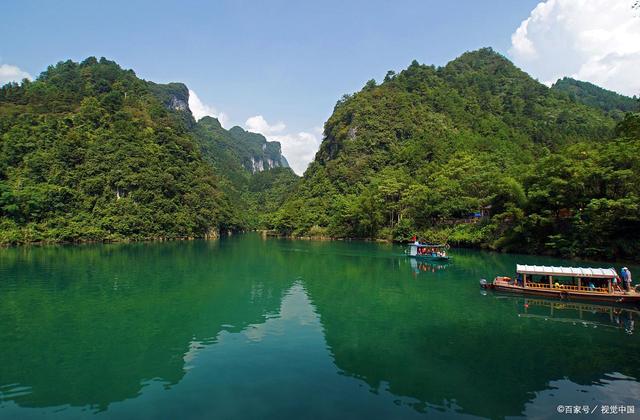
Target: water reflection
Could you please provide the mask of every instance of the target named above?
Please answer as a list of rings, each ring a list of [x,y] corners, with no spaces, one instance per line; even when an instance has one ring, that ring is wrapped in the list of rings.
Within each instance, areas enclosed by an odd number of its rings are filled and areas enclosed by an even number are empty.
[[[516,257],[459,250],[452,265],[422,267],[415,259],[393,257],[393,247],[374,244],[267,240],[252,235],[213,242],[200,242],[16,249],[0,251],[0,405],[0,417],[23,416],[27,408],[48,408],[30,413],[70,417],[86,417],[88,411],[96,415],[191,417],[205,416],[270,418],[299,417],[302,412],[311,417],[335,417],[348,411],[354,417],[419,417],[425,414],[498,418],[528,414],[551,416],[559,399],[580,402],[601,400],[613,392],[620,402],[637,397],[640,374],[640,341],[634,329],[637,310],[553,303],[541,300],[478,294],[477,278],[490,277],[513,266]],[[413,281],[417,274],[439,281]]]
[[[601,327],[621,329],[628,334],[633,334],[635,327],[635,320],[640,317],[640,310],[612,305],[603,305],[577,302],[524,298],[521,309],[519,312],[519,317],[540,319],[546,321],[562,322],[587,327]]]
[[[222,331],[240,332],[250,325],[262,323],[269,315],[278,313],[282,296],[293,282],[273,280],[266,282],[254,272],[256,268],[268,276],[271,262],[254,254],[253,268],[243,264],[239,250],[232,247],[224,253],[232,265],[219,265],[216,260],[202,257],[217,252],[218,243],[199,243],[147,244],[19,249],[5,250],[2,254],[3,283],[1,287],[0,322],[3,327],[0,331],[0,377],[3,385],[12,385],[12,393],[3,392],[2,397],[25,407],[88,406],[97,411],[105,410],[110,403],[140,396],[144,382],[156,379],[170,387],[180,382],[185,376],[185,360],[193,350],[193,343],[215,343]],[[14,393],[18,387],[31,389],[28,393]]]
[[[414,258],[407,258],[414,274],[414,277],[422,273],[434,273],[439,270],[445,270],[450,263],[442,263],[434,262],[420,261]]]

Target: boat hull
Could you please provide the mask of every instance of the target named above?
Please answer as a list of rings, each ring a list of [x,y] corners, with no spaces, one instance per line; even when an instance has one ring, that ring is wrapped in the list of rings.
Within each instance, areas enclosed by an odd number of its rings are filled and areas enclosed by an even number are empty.
[[[418,260],[436,262],[449,262],[451,261],[451,257],[445,257],[417,255],[406,255],[412,258],[414,258]]]
[[[616,303],[619,304],[632,304],[636,305],[640,304],[640,294],[631,292],[629,293],[597,293],[570,291],[559,289],[542,289],[513,285],[497,284],[495,282],[490,284],[490,288],[500,292],[513,293],[524,295],[540,296],[550,298],[582,301]]]

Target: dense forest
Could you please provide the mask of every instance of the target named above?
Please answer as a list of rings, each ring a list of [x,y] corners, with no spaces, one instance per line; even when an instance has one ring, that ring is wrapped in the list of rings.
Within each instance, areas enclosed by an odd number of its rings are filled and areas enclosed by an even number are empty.
[[[637,259],[640,251],[640,120],[636,101],[590,84],[564,78],[548,89],[504,58],[489,48],[464,54],[441,68],[414,63],[397,74],[391,70],[380,84],[371,79],[360,92],[340,98],[324,128],[325,138],[302,180],[289,169],[279,144],[236,126],[228,130],[211,116],[195,121],[188,107],[188,88],[180,83],[154,84],[104,58],[62,62],[48,68],[35,80],[0,87],[0,244],[189,238],[218,236],[219,232],[267,228],[285,235],[406,240],[415,234],[431,241],[508,251],[605,258]]]
[[[287,235],[375,238],[406,240],[416,233],[426,240],[509,251],[591,257],[638,259],[640,244],[640,114],[628,113],[618,122],[610,114],[605,101],[591,103],[539,83],[490,48],[467,53],[440,68],[415,62],[398,74],[390,71],[380,85],[371,79],[360,92],[342,97],[325,126],[325,140],[293,195],[271,219],[272,227]]]
[[[281,153],[281,144],[268,141],[260,134],[249,132],[237,126],[226,131],[217,119],[206,116],[198,121],[193,127],[191,136],[199,146],[203,159],[212,166],[217,173],[221,174],[220,187],[232,204],[233,211],[228,215],[231,219],[231,225],[245,229],[253,229],[262,228],[292,191],[292,187],[299,179],[290,168],[286,159]],[[265,197],[270,198],[265,205]]]
[[[115,63],[105,59],[89,58],[81,63],[66,61],[50,67],[34,81],[7,84],[0,89],[0,244],[138,239],[162,239],[215,236],[221,231],[254,228],[260,219],[258,203],[270,192],[255,187],[271,188],[274,183],[251,179],[257,170],[286,167],[276,174],[286,182],[297,179],[280,153],[280,145],[237,127],[228,131],[218,126],[218,134],[207,130],[218,121],[207,120],[196,123],[188,107],[188,89],[181,83],[161,85],[139,79],[132,70],[124,70]]]
[[[640,112],[640,99],[636,97],[632,98],[602,88],[594,84],[566,77],[557,81],[551,88],[555,90],[566,93],[572,100],[580,102],[584,104],[602,109],[609,115],[618,120],[624,118],[624,115],[629,112]]]

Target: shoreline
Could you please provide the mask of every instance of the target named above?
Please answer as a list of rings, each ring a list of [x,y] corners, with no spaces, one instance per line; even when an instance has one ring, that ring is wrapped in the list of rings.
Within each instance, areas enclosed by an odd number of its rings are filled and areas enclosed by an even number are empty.
[[[97,240],[60,241],[50,240],[0,244],[0,249],[57,246],[76,246],[102,244],[119,244],[192,241],[199,240],[218,240],[223,237],[249,233],[256,233],[265,239],[269,238],[295,240],[327,242],[331,241],[344,242],[361,242],[404,245],[409,242],[380,238],[338,238],[326,236],[298,236],[281,234],[271,230],[257,229],[255,230],[233,231],[218,232],[214,234],[210,231],[207,235],[199,236],[169,238],[165,237],[135,238],[116,238]],[[620,264],[640,265],[640,261],[617,259],[597,259],[574,256],[565,256],[554,254],[547,254],[519,252],[510,252],[476,246],[457,245],[450,248],[473,250],[499,254],[536,256],[566,259],[577,262],[584,262],[596,264]]]
[[[582,261],[584,262],[601,264],[605,263],[610,264],[621,264],[640,265],[640,261],[620,259],[609,259],[605,258],[599,259],[589,258],[577,256],[564,256],[556,254],[548,254],[517,252],[510,252],[478,246],[471,246],[457,245],[450,248],[455,249],[461,249],[474,250],[499,254],[516,255],[523,255],[544,257],[559,258],[578,262]],[[317,241],[344,241],[365,242],[380,243],[397,244],[401,245],[410,243],[407,241],[396,241],[388,239],[378,238],[336,238],[324,236],[305,236],[283,235],[267,230],[256,230],[263,236],[267,238],[275,238],[296,240]]]

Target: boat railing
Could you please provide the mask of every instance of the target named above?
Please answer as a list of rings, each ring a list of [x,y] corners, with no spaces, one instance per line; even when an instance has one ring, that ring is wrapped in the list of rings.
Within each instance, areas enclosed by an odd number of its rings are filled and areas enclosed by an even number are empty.
[[[570,285],[565,284],[551,285],[548,283],[538,283],[526,281],[526,287],[530,288],[545,289],[552,289],[572,291],[586,292],[595,293],[609,293],[608,288],[597,287],[593,288],[588,287],[584,286]]]

